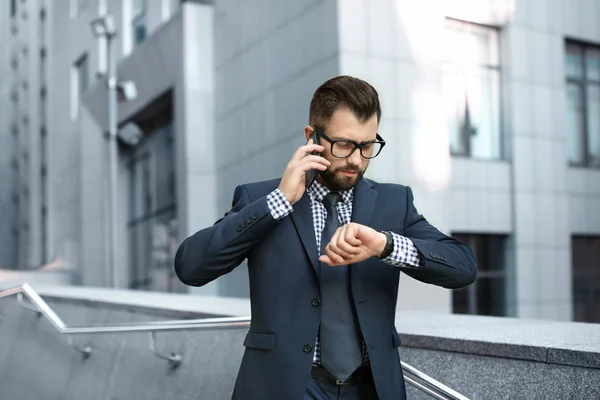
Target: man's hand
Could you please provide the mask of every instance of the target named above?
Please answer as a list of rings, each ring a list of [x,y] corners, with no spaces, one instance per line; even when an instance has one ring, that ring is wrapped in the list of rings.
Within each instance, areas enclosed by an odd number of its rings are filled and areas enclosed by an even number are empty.
[[[305,190],[306,172],[311,169],[316,169],[322,171],[326,170],[330,163],[328,160],[318,155],[309,154],[316,151],[320,153],[324,151],[324,146],[313,144],[312,139],[305,145],[300,147],[293,156],[287,166],[282,176],[279,188],[292,206],[298,202],[304,193]]]
[[[334,235],[325,249],[325,253],[319,257],[320,261],[330,266],[335,266],[346,265],[363,261],[371,257],[380,255],[384,250],[387,240],[386,235],[369,227],[355,223],[350,223],[339,228]]]

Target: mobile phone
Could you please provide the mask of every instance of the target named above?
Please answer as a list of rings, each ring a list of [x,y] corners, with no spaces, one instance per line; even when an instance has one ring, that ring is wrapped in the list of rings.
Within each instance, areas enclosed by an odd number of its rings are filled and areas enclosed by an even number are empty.
[[[306,171],[305,180],[305,184],[307,188],[311,185],[316,178],[320,171],[315,169],[311,169],[311,170]],[[316,133],[316,131],[313,131],[313,133],[310,138],[309,140],[311,139],[313,140],[313,144],[320,144],[319,136]],[[315,151],[310,154],[314,155],[320,155],[320,153]]]

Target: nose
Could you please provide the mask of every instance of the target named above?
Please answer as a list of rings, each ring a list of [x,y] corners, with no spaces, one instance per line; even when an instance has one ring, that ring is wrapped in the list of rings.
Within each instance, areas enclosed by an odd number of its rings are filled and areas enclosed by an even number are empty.
[[[357,148],[348,158],[348,163],[355,166],[359,166],[362,160],[362,157],[360,153],[360,149]]]

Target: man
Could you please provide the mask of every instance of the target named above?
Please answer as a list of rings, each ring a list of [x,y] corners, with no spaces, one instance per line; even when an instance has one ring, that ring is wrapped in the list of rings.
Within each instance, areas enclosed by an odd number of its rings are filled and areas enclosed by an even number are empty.
[[[340,76],[323,83],[316,91],[310,104],[309,125],[303,129],[307,143],[295,152],[280,179],[237,186],[232,209],[212,227],[201,230],[183,242],[175,255],[175,269],[180,281],[192,286],[201,286],[232,270],[247,258],[250,283],[252,322],[244,343],[245,350],[232,398],[253,400],[404,399],[406,395],[398,351],[400,340],[394,324],[400,270],[423,282],[450,288],[459,288],[471,284],[476,279],[476,264],[472,251],[465,245],[441,233],[427,222],[415,209],[411,189],[401,185],[377,183],[363,178],[370,160],[378,155],[385,143],[378,133],[381,110],[377,92],[371,85],[357,78]],[[318,170],[318,177],[307,187],[306,174]],[[313,143],[311,137],[317,138],[321,145]]]

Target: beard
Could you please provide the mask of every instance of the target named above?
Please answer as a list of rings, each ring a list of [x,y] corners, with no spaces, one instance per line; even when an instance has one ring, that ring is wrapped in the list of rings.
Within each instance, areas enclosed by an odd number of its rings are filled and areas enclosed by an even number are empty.
[[[363,177],[366,169],[362,170],[358,167],[346,166],[344,167],[333,170],[328,169],[320,173],[320,177],[327,188],[334,192],[350,190],[358,184]],[[347,176],[343,175],[342,170],[347,171],[352,171],[357,172],[357,176]]]

